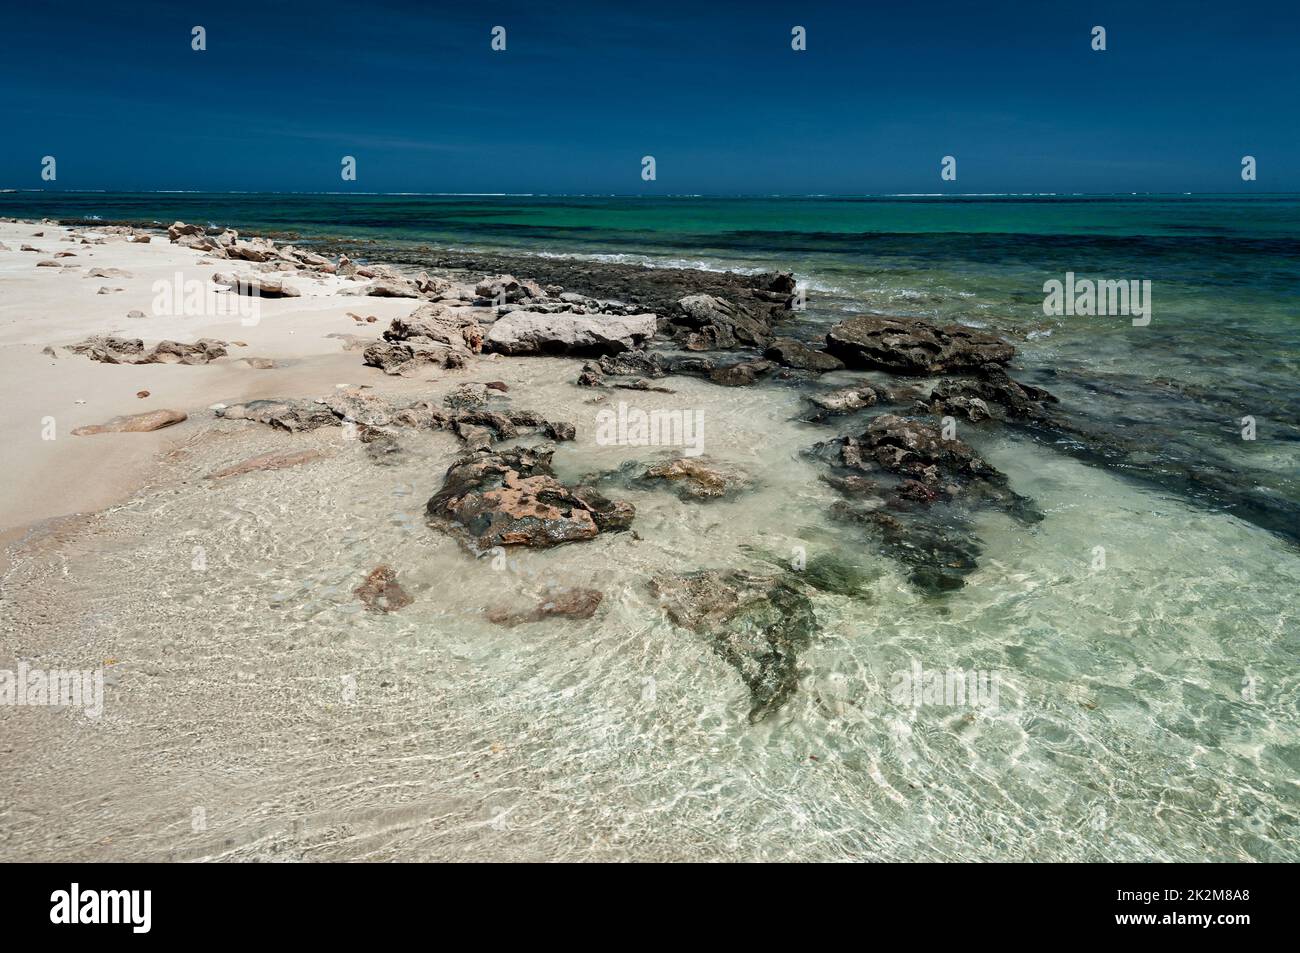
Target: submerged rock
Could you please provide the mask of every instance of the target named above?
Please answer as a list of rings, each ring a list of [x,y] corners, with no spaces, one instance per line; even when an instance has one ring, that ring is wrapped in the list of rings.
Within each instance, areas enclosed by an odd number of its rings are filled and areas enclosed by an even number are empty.
[[[871,315],[859,315],[836,324],[827,335],[827,349],[851,367],[876,367],[909,374],[930,374],[977,368],[989,363],[1002,364],[1014,357],[1013,346],[992,335],[959,325],[938,326],[919,319]]]
[[[149,432],[177,424],[187,419],[187,414],[181,411],[165,409],[138,414],[116,417],[102,424],[85,426],[72,430],[72,435],[92,435],[104,433],[124,433]]]
[[[738,671],[751,693],[750,723],[757,723],[781,707],[798,689],[797,652],[808,645],[816,628],[816,617],[809,599],[781,577],[736,570],[708,570],[696,572],[660,575],[651,580],[651,590],[675,624],[710,639],[715,652]]]
[[[472,552],[479,553],[497,546],[547,547],[593,538],[602,532],[628,529],[636,512],[629,503],[608,500],[590,487],[569,487],[555,479],[550,463],[553,449],[544,447],[466,453],[449,467],[442,487],[428,502],[426,509],[430,519],[459,536]]]
[[[354,594],[364,603],[369,610],[387,613],[399,610],[411,604],[415,600],[398,584],[396,571],[386,565],[380,565],[371,571],[361,585],[354,590]]]
[[[327,455],[323,450],[305,450],[285,452],[272,452],[252,457],[209,474],[207,478],[217,480],[256,471],[285,469],[323,458]]]
[[[501,607],[488,610],[485,615],[489,622],[507,627],[559,617],[581,620],[591,618],[603,600],[603,593],[593,589],[574,587],[570,588],[555,588],[549,591],[543,600],[530,610],[514,611]]]
[[[820,421],[830,416],[852,413],[875,405],[878,399],[878,394],[871,386],[860,385],[812,395],[808,398],[816,409],[810,419]]]
[[[665,481],[672,485],[680,499],[701,501],[717,499],[733,494],[749,487],[750,481],[746,475],[735,469],[702,457],[689,457],[683,456],[652,465],[643,472],[640,478],[641,482]]]

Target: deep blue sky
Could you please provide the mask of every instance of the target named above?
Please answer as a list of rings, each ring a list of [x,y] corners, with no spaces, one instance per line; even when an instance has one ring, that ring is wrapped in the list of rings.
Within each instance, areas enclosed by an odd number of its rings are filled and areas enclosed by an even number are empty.
[[[1300,191],[1300,2],[1167,3],[1031,0],[1023,2],[679,3],[659,0],[595,3],[216,2],[45,3],[7,2],[0,30],[0,187],[40,188],[40,157],[57,156],[59,188],[662,193],[1106,191]],[[1247,186],[1239,177],[1244,153],[1259,160],[1259,181]],[[938,163],[946,153],[958,157],[958,181],[941,182]],[[358,158],[358,181],[341,182],[338,163],[345,153]],[[797,23],[808,29],[808,52],[790,51],[790,28]],[[640,157],[656,156],[658,181],[640,180]],[[508,51],[490,51],[490,29],[507,27]],[[191,51],[190,28],[206,26],[208,51]],[[1108,51],[1090,50],[1090,29],[1107,27]]]

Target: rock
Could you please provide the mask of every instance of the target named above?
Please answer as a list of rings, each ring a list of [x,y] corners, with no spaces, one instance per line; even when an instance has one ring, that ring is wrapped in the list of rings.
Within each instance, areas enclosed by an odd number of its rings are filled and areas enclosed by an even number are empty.
[[[394,612],[410,605],[415,600],[398,584],[396,571],[386,565],[379,565],[370,572],[362,584],[353,592],[371,611]]]
[[[841,519],[851,520],[869,525],[881,541],[885,554],[908,566],[908,581],[923,593],[937,595],[963,588],[966,577],[977,569],[982,547],[970,524],[958,514],[942,510],[928,510],[925,520],[908,519],[876,509],[866,510],[841,501],[832,506],[832,514]]]
[[[798,689],[797,652],[809,644],[818,623],[809,599],[782,578],[736,570],[709,570],[696,572],[660,575],[651,580],[651,590],[675,624],[710,639],[715,651],[739,672],[751,695],[750,723],[757,723],[781,707]]]
[[[650,466],[640,477],[640,481],[668,481],[681,499],[700,501],[719,499],[747,489],[751,485],[748,477],[736,469],[725,466],[703,457],[679,457]]]
[[[569,487],[556,480],[550,467],[551,448],[514,448],[506,451],[469,453],[459,458],[448,470],[442,488],[427,502],[429,520],[456,534],[472,552],[480,553],[497,546],[547,547],[593,538],[602,532],[628,529],[636,512],[630,504],[608,500],[589,487]]]
[[[808,398],[817,409],[812,416],[812,420],[822,420],[829,416],[856,412],[876,404],[878,396],[874,389],[869,386],[864,385],[845,388],[825,393],[812,395]]]
[[[708,376],[710,381],[723,386],[737,387],[752,385],[759,377],[768,373],[776,366],[773,362],[765,360],[756,360],[743,362],[712,370]]]
[[[357,271],[357,266],[345,254],[341,254],[335,269],[335,273],[342,277],[350,277],[356,275]]]
[[[72,435],[92,435],[104,433],[131,433],[155,431],[181,422],[187,419],[187,415],[182,411],[163,409],[132,415],[116,417],[102,424],[79,427],[72,431]]]
[[[87,273],[87,277],[107,278],[132,278],[132,274],[124,270],[116,268],[97,268],[90,268]]]
[[[221,285],[238,294],[272,298],[301,296],[301,291],[285,283],[282,278],[268,275],[240,275],[220,273],[214,273],[211,280],[216,284]]]
[[[261,357],[249,357],[240,360],[252,369],[273,369],[278,366],[273,359]]]
[[[202,235],[206,232],[203,227],[196,225],[191,225],[178,221],[168,228],[167,233],[170,241],[175,242],[182,236],[191,235]]]
[[[548,422],[543,426],[543,431],[549,439],[559,442],[568,441],[573,441],[576,437],[576,428],[572,423],[564,422]]]
[[[136,397],[141,399],[146,398],[150,396],[150,392],[147,390],[141,390],[136,393]]]
[[[499,318],[487,332],[485,349],[505,354],[573,354],[578,355],[617,354],[637,347],[655,334],[656,315],[642,314],[622,316],[591,316],[568,313],[546,314],[524,311],[512,311]]]
[[[205,364],[215,359],[226,356],[225,342],[203,338],[191,344],[165,340],[146,350],[141,339],[129,339],[110,336],[95,336],[65,348],[73,353],[82,354],[95,361],[112,364],[148,364],[155,363],[196,365]]]
[[[739,345],[765,346],[771,338],[770,326],[747,309],[722,298],[706,294],[697,294],[680,298],[671,320],[678,328],[677,338],[687,350],[699,351],[732,349]]]
[[[289,452],[280,451],[268,453],[252,457],[209,474],[208,479],[218,480],[255,471],[278,470],[296,466],[322,458],[328,455],[321,450],[309,449]]]
[[[930,374],[977,368],[989,363],[1004,364],[1014,356],[1014,347],[994,336],[958,325],[938,326],[919,319],[869,315],[859,315],[836,324],[827,335],[827,349],[851,367],[879,367],[910,374]]]
[[[490,381],[485,383],[486,388],[498,391],[504,393],[509,391],[508,385],[503,381]]]
[[[509,303],[515,303],[525,299],[546,297],[545,291],[533,281],[521,281],[510,275],[500,275],[480,280],[475,288],[475,295],[481,299],[491,299],[494,303],[502,301]]]
[[[413,283],[403,278],[385,278],[377,279],[365,285],[353,288],[345,288],[337,293],[341,295],[358,295],[382,297],[411,298],[422,297]]]
[[[489,622],[507,627],[513,627],[521,624],[541,621],[549,618],[560,617],[583,620],[591,618],[603,600],[603,592],[585,588],[556,588],[550,590],[539,604],[530,610],[520,612],[501,607],[488,610],[485,614]]]
[[[61,267],[61,263],[55,260],[47,259],[45,260],[37,261],[36,267],[52,267],[57,268]]]
[[[223,251],[228,258],[254,262],[267,262],[278,257],[274,242],[259,237],[248,241],[236,239],[227,246],[223,246],[212,240],[208,240],[203,247],[209,251]]]
[[[132,237],[130,241],[134,243],[151,243],[151,236],[147,234],[140,234]]]
[[[20,247],[20,251],[25,252],[39,252],[39,249],[28,244],[22,244]]]
[[[215,411],[216,415],[225,419],[248,420],[262,423],[291,432],[312,430],[322,426],[338,426],[341,422],[339,417],[323,404],[308,400],[284,399],[263,399],[228,406]]]
[[[765,357],[787,367],[823,372],[839,370],[845,367],[844,362],[833,355],[821,350],[815,350],[807,345],[792,338],[782,337],[774,340],[763,353]]]
[[[142,311],[135,309],[132,310],[125,316],[130,319],[139,319],[147,317]]]
[[[1010,417],[1039,421],[1049,420],[1053,415],[1045,405],[1058,403],[1057,398],[1046,390],[1019,383],[1011,379],[1002,367],[996,364],[987,364],[979,369],[980,377],[975,379],[943,379],[933,388],[929,400],[931,411],[937,414],[957,414],[975,422],[994,416],[990,403],[999,409],[996,416],[1000,418]]]
[[[98,289],[97,294],[104,295],[102,294],[119,293],[124,292],[125,289],[118,287],[111,287],[103,286]]]

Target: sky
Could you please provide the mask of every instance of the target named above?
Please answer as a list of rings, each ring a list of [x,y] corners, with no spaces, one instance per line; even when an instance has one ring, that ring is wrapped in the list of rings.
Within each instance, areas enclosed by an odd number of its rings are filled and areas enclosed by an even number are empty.
[[[705,194],[1300,191],[1300,5],[1293,0],[1161,3],[1057,0],[680,3],[665,0],[523,3],[275,2],[64,2],[7,3],[0,38],[0,188],[144,190]],[[1256,157],[1257,181],[1242,182],[1241,162]],[[56,181],[40,178],[44,156],[56,157]],[[356,181],[341,179],[343,156],[356,158]],[[790,48],[794,26],[806,28],[807,50]],[[956,158],[956,181],[940,178],[944,156]],[[191,49],[195,25],[206,29],[206,51]],[[491,49],[494,26],[505,27],[506,50]],[[1107,50],[1094,52],[1092,30],[1105,27]],[[646,155],[655,157],[655,180],[641,177]]]

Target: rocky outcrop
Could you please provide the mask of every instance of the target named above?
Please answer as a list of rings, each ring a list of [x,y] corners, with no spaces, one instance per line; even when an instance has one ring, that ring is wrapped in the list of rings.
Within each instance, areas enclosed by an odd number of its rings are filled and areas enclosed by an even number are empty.
[[[995,507],[1026,524],[1043,519],[1030,501],[1008,488],[1006,477],[960,439],[944,439],[942,431],[924,421],[887,414],[874,418],[860,437],[845,437],[819,444],[813,452],[836,468],[827,481],[845,497],[831,510],[838,519],[869,527],[884,552],[909,567],[909,580],[925,593],[939,593],[962,587],[965,577],[977,568],[981,545],[967,514],[975,507]]]
[[[475,287],[475,294],[478,299],[483,299],[491,303],[515,303],[529,299],[541,299],[546,297],[546,292],[534,281],[521,281],[509,274],[481,279]]]
[[[815,349],[793,338],[781,337],[774,340],[765,350],[764,357],[787,367],[818,372],[826,372],[844,369],[845,363],[827,351]]]
[[[768,343],[772,335],[769,321],[757,316],[751,310],[719,297],[706,294],[695,294],[680,299],[670,319],[674,327],[674,337],[686,350],[699,351],[728,350],[741,346],[762,347]]]
[[[448,469],[442,488],[429,500],[426,508],[430,522],[457,536],[470,551],[478,554],[498,546],[548,547],[591,539],[603,532],[626,530],[636,514],[630,503],[610,501],[590,487],[568,487],[556,479],[551,468],[552,448],[535,448],[518,448],[497,452],[484,451],[465,454]]]
[[[1012,359],[1015,348],[997,337],[959,325],[937,326],[919,319],[871,315],[859,315],[835,325],[827,335],[827,349],[851,367],[883,368],[903,374],[932,374],[979,368],[986,364],[1002,364]]]
[[[751,694],[750,723],[758,723],[781,707],[798,689],[797,652],[809,644],[818,624],[808,596],[780,577],[737,570],[709,570],[696,572],[660,575],[651,580],[651,590],[674,623],[708,639],[719,656],[738,671]]]
[[[182,411],[167,409],[162,409],[139,414],[116,417],[102,424],[85,426],[72,430],[72,435],[92,435],[106,433],[132,433],[153,431],[174,425],[187,419],[187,415]]]
[[[337,293],[341,295],[348,295],[405,298],[418,298],[422,296],[415,284],[407,279],[399,277],[383,277],[357,287],[344,288]]]
[[[406,375],[418,372],[432,365],[447,368],[463,367],[472,355],[479,353],[483,346],[483,331],[475,316],[466,309],[449,308],[441,304],[434,303],[420,306],[411,315],[394,319],[383,335],[384,340],[370,345],[365,349],[363,360],[366,365],[378,367],[389,375]]]
[[[488,350],[510,355],[527,354],[561,354],[584,355],[617,354],[637,348],[654,335],[656,328],[656,316],[652,314],[624,315],[583,315],[566,312],[550,314],[526,311],[511,311],[498,319],[488,331],[484,347]]]
[[[248,420],[266,424],[292,433],[317,429],[322,426],[339,426],[342,420],[321,402],[296,399],[263,399],[219,407],[215,412],[218,417],[234,420]]]
[[[1000,365],[988,364],[979,369],[979,378],[942,379],[933,389],[929,397],[929,408],[934,414],[961,416],[974,422],[993,417],[998,419],[1015,418],[1039,421],[1049,420],[1053,415],[1046,405],[1058,403],[1056,397],[1046,390],[1017,382],[1010,378]]]

